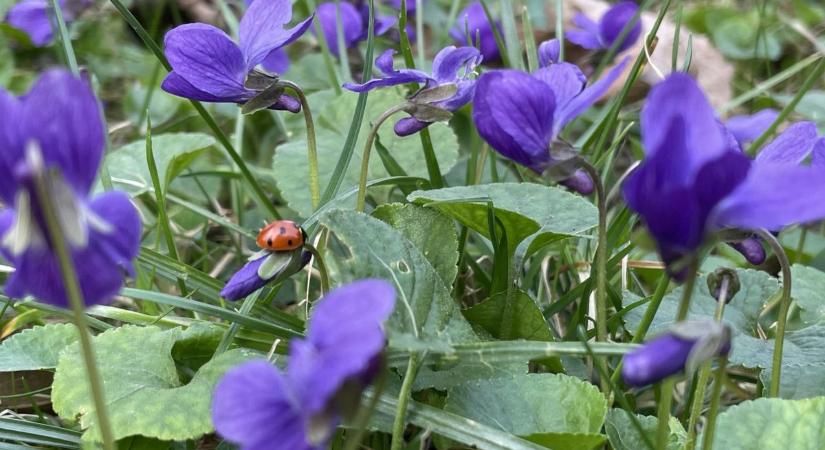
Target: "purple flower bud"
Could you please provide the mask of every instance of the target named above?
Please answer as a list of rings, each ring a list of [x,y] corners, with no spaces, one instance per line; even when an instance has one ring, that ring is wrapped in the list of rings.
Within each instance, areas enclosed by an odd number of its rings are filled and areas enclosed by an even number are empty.
[[[541,43],[538,49],[538,54],[540,67],[545,67],[554,63],[558,63],[561,49],[559,39],[552,39]]]
[[[766,253],[760,239],[753,237],[749,237],[740,241],[729,243],[732,247],[744,256],[748,262],[754,265],[760,265],[764,263],[766,259]]]
[[[593,182],[589,175],[584,170],[577,170],[572,176],[560,182],[564,186],[583,195],[589,195],[593,193],[595,187]]]
[[[684,322],[674,325],[672,330],[646,343],[641,347],[624,356],[622,366],[622,377],[629,386],[640,387],[657,382],[686,369],[694,370],[701,364],[715,357],[725,355],[730,352],[730,328],[717,322]]]
[[[311,260],[312,254],[299,248],[293,251],[283,252],[277,252],[263,251],[258,254],[233,275],[221,291],[221,296],[227,300],[234,301],[245,297],[272,282],[285,279],[303,269]],[[267,269],[265,264],[271,265],[272,269]]]

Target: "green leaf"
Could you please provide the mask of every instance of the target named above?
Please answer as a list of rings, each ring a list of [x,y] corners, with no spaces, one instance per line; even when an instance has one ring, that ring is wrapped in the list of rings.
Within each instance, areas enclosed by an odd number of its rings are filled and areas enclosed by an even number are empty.
[[[420,251],[440,276],[445,286],[451,286],[457,274],[458,250],[458,237],[455,225],[452,220],[437,211],[410,204],[395,204],[380,205],[371,215],[390,225],[398,231]]]
[[[169,133],[153,136],[153,145],[158,172],[166,187],[184,169],[207,148],[215,144],[215,139],[207,134],[197,133]],[[126,145],[108,154],[104,162],[117,188],[128,192],[136,196],[152,185],[145,154],[145,140],[141,139]],[[141,188],[136,186],[146,186]]]
[[[482,450],[542,450],[543,447],[510,434],[503,432],[497,427],[492,427],[464,417],[414,401],[410,401],[407,410],[407,421],[421,428],[431,430],[435,433],[455,441],[464,443]],[[379,420],[392,422],[397,406],[397,398],[384,393],[379,399],[376,406],[376,414]]]
[[[822,294],[825,290],[825,273],[814,268],[796,264],[792,266],[792,296],[798,305],[802,310],[801,317],[804,322],[811,324],[822,322],[825,317],[825,302]]]
[[[744,14],[730,10],[722,10],[723,14],[709,14],[706,19],[710,35],[720,52],[728,58],[741,60],[758,59],[778,60],[782,54],[782,44],[777,35],[771,28],[766,28],[767,24],[763,21],[760,27],[760,16],[756,13]]]
[[[74,324],[48,324],[48,325],[31,328],[11,336],[0,343],[0,372],[24,371],[29,370],[51,369],[57,366],[59,354],[64,349],[79,339]]]
[[[342,150],[358,97],[346,92],[318,112],[316,126],[318,153],[319,179],[322,186],[328,184]],[[306,140],[299,139],[280,146],[276,150],[273,163],[273,174],[278,188],[289,206],[304,217],[308,217],[312,212],[309,184]],[[365,119],[360,132],[353,159],[344,177],[340,192],[344,192],[358,185],[361,161],[366,138],[370,130],[370,123],[391,107],[405,101],[400,89],[387,89],[370,93]],[[427,168],[422,153],[419,136],[398,137],[394,133],[391,119],[379,131],[381,142],[408,175],[427,178]],[[458,141],[452,129],[447,124],[437,123],[429,127],[442,173],[446,173],[456,164],[458,153]],[[378,155],[374,154],[370,156],[369,180],[390,176]],[[344,205],[352,207],[355,202],[355,198],[349,198]],[[387,189],[373,189],[369,192],[387,192]],[[400,113],[397,118],[403,117]]]
[[[489,238],[489,232],[486,199],[492,200],[495,209],[496,217],[502,221],[508,236],[508,247],[514,251],[520,243],[531,236],[531,241],[526,254],[528,256],[543,246],[567,237],[581,236],[598,224],[597,208],[584,198],[558,188],[529,183],[496,183],[483,185],[453,187],[435,190],[413,192],[407,199],[416,203],[433,207],[454,218],[468,227]]]
[[[497,339],[506,340],[522,339],[540,341],[552,341],[552,336],[549,326],[532,298],[525,292],[518,290],[513,295],[514,305],[509,312],[511,317],[506,320],[503,316],[506,310],[506,292],[497,294],[468,309],[462,311],[464,315],[470,322],[483,328]],[[511,325],[506,329],[502,329],[502,324],[509,321]]]
[[[755,449],[766,450],[817,450],[825,448],[825,427],[821,427],[825,419],[825,396],[811,399],[801,400],[791,400],[764,398],[746,402],[730,407],[718,416],[712,448],[730,450],[751,450]]]
[[[225,371],[237,364],[253,357],[255,353],[242,349],[236,349],[223,353],[202,366],[187,384],[182,383],[172,353],[176,342],[192,338],[189,333],[201,334],[198,330],[188,332],[177,328],[165,331],[155,327],[125,326],[102,333],[93,339],[113,432],[116,439],[139,435],[162,440],[180,440],[193,439],[213,431],[210,410],[211,394],[215,384]],[[66,420],[78,419],[86,441],[100,441],[93,401],[88,391],[86,372],[79,351],[79,346],[74,344],[61,354],[53,385],[52,398],[55,411]]]
[[[614,450],[643,450],[647,448],[636,427],[632,423],[629,412],[621,409],[611,409],[607,414],[605,425],[605,430],[608,436],[610,443]],[[688,434],[677,418],[671,417],[669,423],[669,434],[666,450],[681,450]],[[658,418],[651,416],[638,415],[634,415],[651,443],[655,443],[658,424]]]
[[[581,448],[579,442],[599,446],[600,433],[607,411],[607,401],[595,386],[576,378],[558,374],[529,374],[468,382],[450,389],[445,410],[514,435],[520,436],[554,449],[571,449]],[[586,435],[579,439],[571,439],[571,434]]]
[[[782,371],[780,380],[779,397],[787,399],[803,399],[822,396],[825,396],[825,362],[816,362],[800,364],[789,364],[785,361],[782,366]],[[771,379],[771,373],[767,370],[763,370],[760,375],[764,386],[769,386]],[[821,345],[825,345],[824,340]]]
[[[400,232],[379,220],[355,211],[335,210],[321,217],[319,222],[332,233],[340,245],[328,245],[329,251],[335,252],[326,258],[333,279],[340,283],[344,283],[364,278],[381,278],[395,284],[398,295],[394,312],[387,324],[391,345],[406,347],[418,341],[442,342],[446,344],[477,341],[476,337],[469,324],[461,314],[446,285],[422,252]]]

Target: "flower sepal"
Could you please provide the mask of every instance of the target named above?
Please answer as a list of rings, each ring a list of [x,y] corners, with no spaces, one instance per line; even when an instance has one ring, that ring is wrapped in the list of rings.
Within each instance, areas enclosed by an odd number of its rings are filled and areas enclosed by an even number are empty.
[[[731,330],[729,326],[720,322],[705,320],[680,322],[673,325],[670,331],[676,337],[694,342],[685,363],[685,374],[690,375],[696,371],[701,365],[717,356],[725,355],[730,352]]]
[[[285,89],[280,83],[279,85],[276,78],[273,83],[268,86],[242,105],[241,110],[242,114],[247,115],[252,114],[258,111],[269,108],[274,105],[282,101]]]
[[[269,279],[276,282],[288,277],[300,270],[303,266],[303,252],[302,247],[291,251],[268,251],[264,261],[262,262],[257,271],[259,277],[263,279]]]

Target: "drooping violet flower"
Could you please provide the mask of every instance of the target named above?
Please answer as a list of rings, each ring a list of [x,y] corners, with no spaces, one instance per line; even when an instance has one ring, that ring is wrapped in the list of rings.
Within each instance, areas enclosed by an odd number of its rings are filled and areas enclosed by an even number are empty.
[[[316,13],[317,17],[321,24],[325,39],[331,53],[337,57],[341,55],[338,46],[338,6],[341,10],[341,25],[343,32],[344,44],[346,49],[352,48],[368,37],[369,11],[368,5],[362,1],[351,3],[344,1],[337,2],[326,2],[319,4]],[[374,35],[379,36],[385,34],[396,22],[396,18],[376,13]],[[313,35],[316,30],[312,29]]]
[[[290,0],[261,0],[252,3],[239,23],[239,40],[237,44],[221,30],[211,25],[200,23],[185,24],[170,30],[165,37],[165,54],[173,69],[162,82],[162,89],[174,95],[199,101],[243,104],[258,95],[261,91],[246,87],[247,76],[273,52],[287,45],[300,37],[310,25],[312,16],[290,29],[282,28],[292,18],[292,9]],[[292,96],[282,95],[271,108],[300,112],[300,103]]]
[[[468,45],[467,37],[469,32],[470,43],[474,46],[480,49],[483,59],[487,63],[493,63],[501,61],[501,55],[495,37],[493,25],[491,25],[484,11],[482,4],[478,1],[474,1],[467,6],[463,11],[459,13],[455,26],[450,31],[450,35],[456,45]],[[501,36],[503,36],[501,24],[496,21],[495,26]]]
[[[253,255],[245,265],[232,276],[221,291],[221,296],[227,300],[234,301],[245,297],[270,283],[284,279],[296,273],[308,264],[311,259],[311,253],[299,248],[293,251],[275,251],[263,250]]]
[[[476,81],[474,77],[475,69],[482,59],[481,55],[478,50],[472,47],[458,47],[450,46],[443,49],[435,56],[431,75],[420,70],[412,69],[393,69],[393,57],[394,51],[390,49],[381,54],[375,61],[376,66],[385,76],[370,80],[362,84],[345,83],[344,88],[356,92],[365,92],[373,89],[393,86],[410,83],[418,83],[427,89],[451,84],[456,86],[456,92],[449,98],[432,103],[430,105],[450,112],[454,112],[468,103],[472,99]],[[400,119],[393,128],[398,136],[406,136],[419,131],[433,123],[412,117]]]
[[[587,87],[587,79],[577,66],[567,63],[557,63],[541,68],[532,74],[515,70],[499,70],[486,72],[479,78],[473,100],[474,105],[473,118],[479,133],[494,149],[504,156],[540,174],[558,162],[551,154],[551,148],[564,127],[602,97],[620,74],[626,64],[626,59],[597,82]],[[561,183],[583,194],[589,194],[593,189],[593,183],[583,171],[579,171]]]
[[[682,322],[673,326],[671,330],[648,342],[638,349],[624,356],[622,364],[622,377],[627,384],[634,387],[640,387],[657,382],[683,371],[691,372],[707,361],[715,357],[726,355],[730,352],[731,332],[727,325],[712,321],[695,321],[691,322]]]
[[[52,42],[53,34],[49,12],[50,7],[49,0],[22,0],[10,8],[6,17],[6,22],[13,27],[25,32],[29,37],[33,45],[37,47],[43,47]],[[89,6],[90,0],[59,0],[58,5],[62,11],[64,20],[68,24],[74,21],[81,12]]]
[[[123,285],[125,275],[132,272],[131,260],[139,253],[141,223],[136,209],[126,194],[114,191],[90,197],[105,147],[105,130],[98,102],[89,86],[64,70],[49,70],[40,76],[28,94],[17,98],[0,88],[0,117],[4,117],[0,132],[0,198],[7,208],[0,212],[0,251],[15,269],[5,286],[5,294],[15,298],[32,295],[42,301],[66,308],[69,303],[65,290],[59,263],[45,225],[44,202],[48,201],[55,212],[77,273],[80,290],[87,305],[106,303],[116,295]],[[36,187],[39,183],[45,184],[48,194],[46,200],[40,196]]]
[[[724,124],[727,129],[741,146],[756,140],[760,135],[766,131],[779,115],[779,111],[771,108],[767,108],[752,115],[739,115],[730,117]]]
[[[326,448],[333,431],[353,408],[341,405],[349,399],[359,398],[364,388],[370,384],[378,373],[385,336],[382,325],[394,309],[395,291],[392,285],[382,280],[368,279],[348,284],[329,293],[314,307],[306,339],[291,339],[287,369],[285,374],[265,360],[247,362],[228,371],[218,384],[213,395],[212,416],[217,432],[229,441],[240,444],[242,450],[320,450]]]
[[[675,73],[653,88],[642,111],[641,124],[643,147],[646,157],[641,166],[629,177],[624,187],[624,195],[630,207],[642,216],[657,243],[661,257],[673,275],[679,278],[684,274],[672,266],[679,260],[697,251],[710,233],[727,228],[749,231],[762,228],[775,231],[791,224],[808,222],[825,217],[825,178],[821,169],[800,165],[810,154],[817,139],[815,126],[810,123],[801,123],[790,127],[761,151],[754,161],[748,158],[736,145],[732,145],[728,133],[715,117],[713,110],[698,85],[688,74]]]
[[[566,32],[565,37],[572,42],[584,48],[592,50],[605,50],[610,48],[619,37],[623,29],[634,17],[638,10],[638,6],[632,1],[622,1],[613,6],[603,14],[598,23],[580,13],[574,16],[573,21],[578,28]],[[634,45],[641,33],[641,21],[637,20],[618,47],[617,52],[621,52]]]

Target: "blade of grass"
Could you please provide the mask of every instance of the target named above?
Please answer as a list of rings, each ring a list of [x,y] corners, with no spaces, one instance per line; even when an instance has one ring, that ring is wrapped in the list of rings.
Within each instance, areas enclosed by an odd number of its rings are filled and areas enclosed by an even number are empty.
[[[513,4],[512,0],[499,0],[502,26],[504,30],[504,42],[507,54],[512,68],[520,70],[524,70],[524,65],[522,57],[522,52],[517,30]]]
[[[231,323],[237,323],[249,329],[271,333],[281,338],[289,338],[301,335],[302,329],[296,329],[288,324],[278,324],[243,315],[234,311],[205,303],[158,292],[129,288],[124,288],[120,294],[126,297],[146,301],[200,313],[225,320]]]
[[[319,204],[319,209],[336,197],[353,156],[364,117],[368,93],[364,92],[359,94],[349,131],[342,150],[341,155],[331,176],[329,183],[324,191]],[[367,46],[362,82],[365,82],[371,78],[372,74],[374,47],[375,8],[374,0],[368,0],[369,14]],[[314,7],[314,0],[308,0],[309,6]]]

